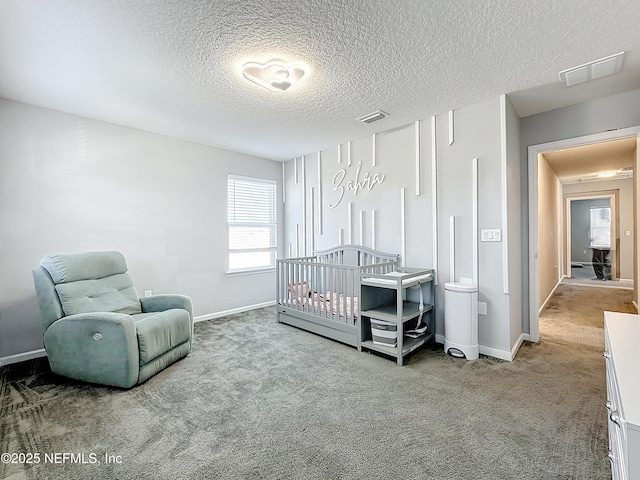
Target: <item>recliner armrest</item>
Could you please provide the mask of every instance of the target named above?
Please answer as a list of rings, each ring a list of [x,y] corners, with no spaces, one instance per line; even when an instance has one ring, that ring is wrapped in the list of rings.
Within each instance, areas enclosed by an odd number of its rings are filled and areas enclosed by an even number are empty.
[[[144,313],[151,312],[158,312],[176,308],[187,310],[190,315],[192,323],[193,321],[193,307],[191,298],[189,296],[176,294],[159,294],[140,298],[141,307]]]
[[[192,300],[189,296],[177,294],[158,294],[147,297],[140,298],[141,308],[144,313],[151,312],[158,312],[176,308],[187,310],[189,314],[191,326],[190,331],[190,346],[189,351],[191,351],[193,344],[194,321]]]
[[[133,318],[126,314],[106,312],[95,312],[72,315],[64,317],[51,324],[44,334],[44,345],[53,372],[84,381],[128,388],[137,383],[139,371],[139,355],[136,329]]]

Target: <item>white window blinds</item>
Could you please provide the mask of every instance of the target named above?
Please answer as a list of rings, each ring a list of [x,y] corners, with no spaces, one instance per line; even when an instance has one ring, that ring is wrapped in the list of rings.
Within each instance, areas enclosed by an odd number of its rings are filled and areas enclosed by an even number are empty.
[[[275,263],[277,248],[277,230],[276,185],[275,181],[228,175],[228,256],[230,272],[244,271],[276,267]]]

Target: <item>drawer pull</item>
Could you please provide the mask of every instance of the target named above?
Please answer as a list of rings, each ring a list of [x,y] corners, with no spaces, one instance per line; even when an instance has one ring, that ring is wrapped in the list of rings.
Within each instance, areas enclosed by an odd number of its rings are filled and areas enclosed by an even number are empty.
[[[620,426],[620,416],[618,411],[612,411],[609,416],[610,420],[617,425]]]
[[[604,405],[606,409],[610,412],[614,411],[613,410],[613,406],[611,402],[612,401],[607,401]]]
[[[604,358],[609,359],[611,358],[611,354],[610,352],[605,350],[602,355],[603,355]]]
[[[615,456],[613,452],[614,451],[609,450],[607,456],[608,459],[612,464],[615,460]]]

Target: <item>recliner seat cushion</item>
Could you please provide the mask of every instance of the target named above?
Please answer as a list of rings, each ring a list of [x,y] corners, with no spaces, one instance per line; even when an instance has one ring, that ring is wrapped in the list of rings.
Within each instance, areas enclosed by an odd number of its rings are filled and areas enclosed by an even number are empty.
[[[161,312],[155,312],[138,314],[133,316],[137,333],[139,349],[139,357],[141,366],[153,360],[173,348],[183,343],[188,342],[191,329],[189,313],[183,309],[171,309]]]
[[[128,274],[124,273],[99,279],[83,280],[67,283],[56,284],[55,289],[58,294],[65,315],[71,315],[83,313],[104,312],[124,313],[132,315],[141,313],[141,305],[136,291]]]

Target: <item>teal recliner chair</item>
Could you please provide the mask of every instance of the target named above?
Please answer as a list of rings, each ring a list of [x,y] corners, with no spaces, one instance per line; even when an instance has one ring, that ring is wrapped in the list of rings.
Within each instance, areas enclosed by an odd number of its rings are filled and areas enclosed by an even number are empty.
[[[60,375],[83,381],[125,388],[141,383],[188,354],[191,349],[193,336],[193,311],[191,299],[183,295],[155,295],[139,299],[128,272],[125,259],[119,251],[47,255],[33,271],[35,287],[39,302],[44,330],[44,345],[52,371]]]

